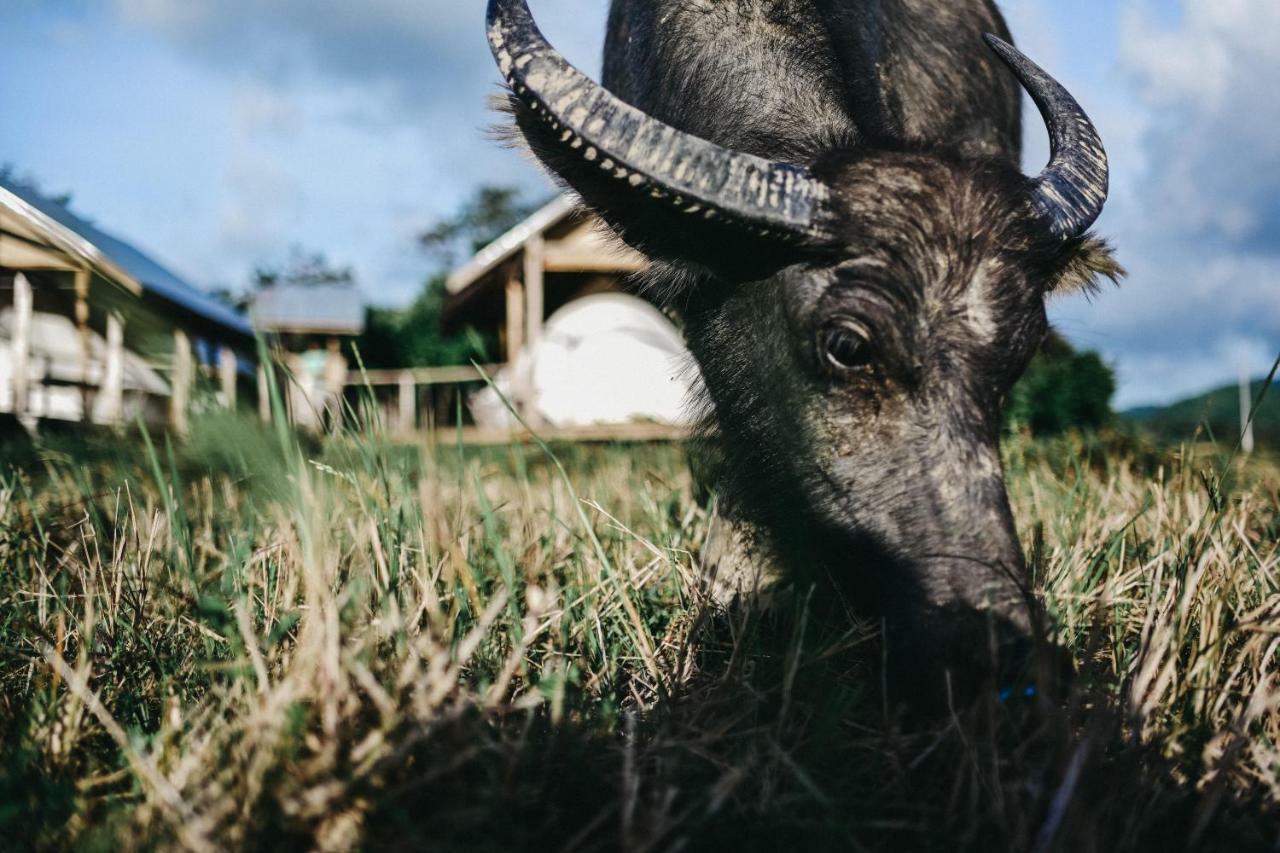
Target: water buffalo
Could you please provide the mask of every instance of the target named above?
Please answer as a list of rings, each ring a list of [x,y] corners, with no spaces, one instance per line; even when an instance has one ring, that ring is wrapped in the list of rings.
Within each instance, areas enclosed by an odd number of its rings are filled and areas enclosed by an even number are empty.
[[[535,154],[624,240],[656,262],[645,287],[678,313],[707,389],[706,409],[724,456],[717,485],[736,557],[779,566],[792,575],[832,581],[866,612],[884,620],[890,676],[904,691],[938,697],[948,674],[973,685],[1014,677],[1009,667],[1024,659],[1037,615],[1006,491],[999,442],[1004,401],[1047,333],[1046,297],[1121,273],[1105,243],[1089,234],[1108,196],[1108,162],[1096,129],[1068,91],[1013,47],[992,0],[613,0],[602,86],[577,71],[542,37],[524,0],[489,0],[488,38],[510,92],[517,127]],[[1051,163],[1034,179],[1019,171],[1021,83],[1038,105],[1052,141]]]

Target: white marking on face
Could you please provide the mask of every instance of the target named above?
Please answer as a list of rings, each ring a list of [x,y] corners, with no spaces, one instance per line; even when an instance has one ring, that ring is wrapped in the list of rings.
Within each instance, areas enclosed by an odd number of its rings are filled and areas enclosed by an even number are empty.
[[[889,265],[885,260],[874,257],[860,257],[844,262],[840,265],[842,269],[850,269],[854,270],[863,269],[881,270],[888,269]]]
[[[979,341],[989,344],[994,342],[999,332],[992,303],[991,283],[993,279],[989,262],[982,265],[965,291],[965,316],[971,330]]]

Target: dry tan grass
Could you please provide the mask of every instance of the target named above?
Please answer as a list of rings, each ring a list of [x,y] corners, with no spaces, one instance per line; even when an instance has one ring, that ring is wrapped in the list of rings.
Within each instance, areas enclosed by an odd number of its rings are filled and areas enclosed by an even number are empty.
[[[1207,454],[1136,454],[1077,441],[1013,443],[1010,487],[1045,597],[1084,673],[1068,707],[990,705],[930,726],[907,725],[881,701],[874,630],[814,619],[803,593],[775,614],[715,613],[697,599],[696,557],[707,523],[678,449],[565,450],[562,468],[535,449],[463,457],[453,448],[390,449],[375,439],[302,451],[289,436],[265,437],[242,425],[209,423],[183,456],[160,450],[90,463],[49,453],[40,467],[0,478],[0,630],[4,630],[0,704],[0,828],[34,845],[215,850],[246,847],[496,849],[774,849],[785,842],[850,849],[1148,849],[1150,845],[1278,843],[1274,808],[1280,805],[1280,472],[1262,460],[1228,464]]]

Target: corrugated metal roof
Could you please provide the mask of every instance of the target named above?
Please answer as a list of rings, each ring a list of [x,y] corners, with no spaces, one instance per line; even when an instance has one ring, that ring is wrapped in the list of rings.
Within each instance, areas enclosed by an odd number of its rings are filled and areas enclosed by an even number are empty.
[[[241,335],[252,336],[255,331],[248,318],[186,281],[134,246],[104,231],[73,213],[65,206],[22,184],[0,179],[0,201],[5,192],[63,228],[88,245],[80,248],[91,257],[94,251],[135,280],[147,292],[206,320]],[[21,210],[21,205],[14,205],[15,209]]]
[[[255,326],[263,332],[325,333],[358,335],[364,330],[364,305],[359,290],[353,285],[335,284],[301,285],[279,284],[262,289],[254,296],[250,313]]]

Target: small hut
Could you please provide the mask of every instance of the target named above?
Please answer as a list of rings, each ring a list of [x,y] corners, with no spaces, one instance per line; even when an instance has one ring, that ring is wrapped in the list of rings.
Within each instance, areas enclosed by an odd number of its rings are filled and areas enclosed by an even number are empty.
[[[195,287],[138,248],[71,212],[66,204],[21,183],[0,179],[0,411],[32,428],[44,420],[119,424],[140,418],[153,424],[167,421],[180,432],[185,432],[196,389],[207,386],[223,405],[235,406],[242,376],[252,380],[256,353],[253,328],[245,316]]]
[[[624,292],[624,279],[647,268],[647,259],[614,241],[602,224],[567,197],[560,197],[490,245],[448,277],[445,322],[450,329],[469,327],[497,333],[504,361],[493,386],[470,396],[470,411],[479,426],[502,430],[513,425],[512,405],[531,423],[566,429],[640,423],[679,429],[687,423],[684,403],[699,380],[677,328],[651,304]]]
[[[348,374],[348,365],[343,346],[363,333],[365,324],[364,304],[358,289],[352,282],[300,283],[284,282],[265,287],[253,296],[250,312],[254,327],[274,342],[284,354],[283,361],[289,375],[287,399],[292,420],[301,427],[317,429],[336,424]]]

